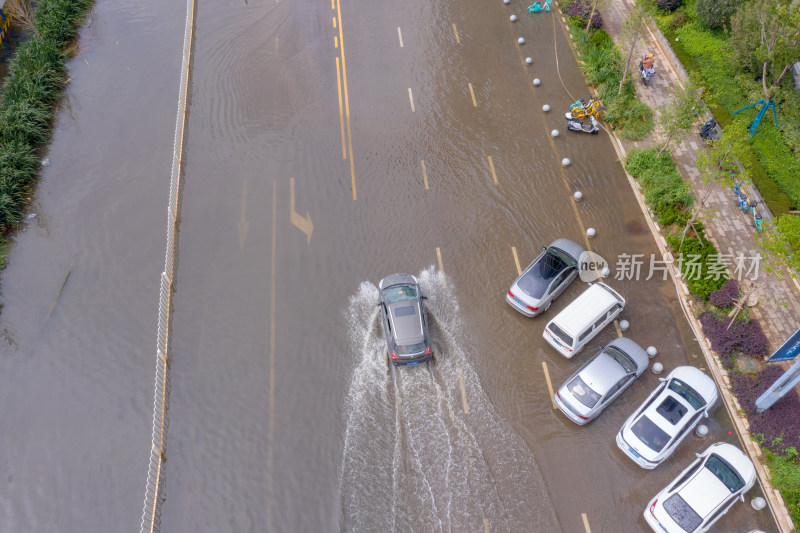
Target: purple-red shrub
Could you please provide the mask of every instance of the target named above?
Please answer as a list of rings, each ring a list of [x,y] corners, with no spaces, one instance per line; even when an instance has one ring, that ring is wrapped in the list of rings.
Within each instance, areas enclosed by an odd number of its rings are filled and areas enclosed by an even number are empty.
[[[757,320],[751,318],[750,322],[733,324],[732,328],[738,327],[740,329],[738,349],[744,354],[753,357],[763,357],[769,354],[769,350],[768,341],[761,327]]]
[[[740,295],[740,291],[738,283],[735,279],[731,278],[719,290],[711,292],[709,296],[709,302],[714,305],[721,308],[728,308],[734,306]]]
[[[744,374],[732,374],[733,384],[732,388],[750,422],[750,435],[762,434],[763,438],[762,445],[776,453],[785,454],[785,449],[792,446],[800,450],[800,398],[794,389],[763,413],[758,413],[755,407],[755,400],[784,373],[784,369],[779,366],[767,366],[756,375]]]
[[[566,5],[565,10],[568,16],[576,16],[582,19],[585,24],[587,22],[592,11],[592,0],[573,0]],[[591,27],[599,29],[603,27],[603,20],[599,11],[595,11],[592,17],[592,22]]]
[[[705,335],[711,343],[712,349],[722,357],[725,357],[739,351],[746,355],[753,357],[762,357],[768,354],[768,342],[757,320],[744,321],[739,319],[728,329],[729,320],[719,316],[707,310],[698,317]]]
[[[706,311],[699,316],[699,320],[702,326],[705,335],[711,343],[712,349],[723,358],[733,353],[736,349],[738,340],[735,334],[734,326],[727,330],[727,321],[721,319],[716,315],[710,311]]]

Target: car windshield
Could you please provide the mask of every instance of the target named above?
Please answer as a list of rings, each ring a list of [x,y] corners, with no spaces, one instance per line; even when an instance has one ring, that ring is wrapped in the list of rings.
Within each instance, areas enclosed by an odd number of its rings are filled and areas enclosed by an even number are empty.
[[[674,494],[664,501],[663,506],[665,510],[674,521],[685,531],[691,532],[698,528],[702,523],[702,519],[686,501],[678,494]]]
[[[596,404],[600,397],[598,393],[592,389],[582,380],[580,376],[576,376],[573,380],[570,381],[567,387],[571,394],[587,407],[591,408]]]
[[[637,438],[645,444],[651,449],[656,452],[660,452],[669,441],[669,435],[661,429],[646,416],[642,416],[631,428],[631,430]]]
[[[402,354],[410,354],[422,352],[426,349],[426,342],[410,345],[397,345],[396,348],[397,353]]]
[[[733,493],[739,490],[744,486],[744,482],[741,478],[731,466],[717,455],[712,454],[708,460],[705,466],[711,472]]]
[[[633,360],[625,353],[618,349],[612,346],[606,348],[605,352],[622,366],[626,373],[633,373],[637,371],[637,367]]]
[[[551,247],[541,256],[540,260],[535,263],[517,283],[517,286],[528,295],[534,298],[542,298],[553,279],[568,266],[575,264],[575,261],[559,249]]]
[[[416,300],[418,297],[418,292],[416,287],[409,285],[404,285],[402,286],[393,286],[384,290],[384,298],[387,304],[391,304],[398,301],[405,300]]]
[[[668,388],[682,397],[696,410],[702,408],[706,403],[702,396],[691,387],[685,383],[677,379],[672,379],[669,384]]]
[[[552,332],[551,333],[560,339],[562,343],[566,344],[567,346],[572,347],[573,342],[573,338],[562,330],[554,323],[549,325],[548,329]]]

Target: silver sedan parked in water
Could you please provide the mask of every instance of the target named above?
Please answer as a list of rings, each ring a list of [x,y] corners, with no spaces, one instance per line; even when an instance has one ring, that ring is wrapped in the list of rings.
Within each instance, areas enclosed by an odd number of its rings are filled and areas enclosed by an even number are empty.
[[[428,361],[433,357],[428,331],[427,317],[424,304],[426,297],[422,295],[417,279],[409,274],[393,274],[384,278],[379,284],[380,300],[378,305],[381,310],[383,327],[387,343],[389,361],[395,365],[414,365]]]
[[[566,380],[553,397],[559,409],[571,420],[577,424],[584,425],[596,418],[605,408],[637,379],[648,366],[648,355],[636,342],[623,337],[614,340],[594,356]]]
[[[543,250],[512,284],[506,295],[506,300],[512,307],[525,316],[533,317],[547,310],[552,303],[579,274],[578,262],[581,255],[585,250],[582,246],[568,239],[561,238],[555,241]]]

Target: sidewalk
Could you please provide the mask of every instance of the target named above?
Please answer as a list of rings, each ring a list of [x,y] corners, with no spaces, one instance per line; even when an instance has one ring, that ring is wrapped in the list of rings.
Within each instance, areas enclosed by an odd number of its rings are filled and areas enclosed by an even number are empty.
[[[755,255],[759,249],[755,239],[755,228],[751,215],[742,213],[735,200],[732,190],[724,190],[721,186],[712,185],[715,189],[707,199],[708,209],[715,215],[702,221],[708,235],[721,254],[744,254],[747,258]],[[780,280],[771,275],[768,281],[758,292],[758,304],[750,309],[751,316],[758,319],[769,341],[770,350],[776,350],[800,325],[800,289],[786,272]],[[671,90],[675,87],[682,87],[687,75],[660,32],[647,35],[638,45],[635,57],[640,57],[649,51],[655,54],[656,76],[646,85],[635,83],[637,96],[657,113],[670,99]],[[695,166],[698,151],[702,148],[702,141],[698,135],[699,127],[691,130],[677,148],[672,150],[672,154],[683,177],[690,185],[697,198],[705,187]],[[603,13],[607,31],[615,40],[619,41],[621,25],[633,0],[617,0]],[[658,134],[654,132],[644,141],[621,141],[626,151],[632,148],[646,148],[659,142]],[[763,202],[758,202],[765,219],[771,219],[772,215],[767,212]],[[748,187],[745,191],[750,198],[757,197],[755,189]]]
[[[754,256],[759,250],[752,216],[741,212],[731,190],[727,190],[718,185],[711,185],[713,189],[706,201],[707,211],[714,214],[702,221],[709,239],[713,242],[720,254]],[[769,342],[770,351],[777,349],[800,325],[800,285],[786,273],[779,279],[771,274],[758,292],[756,305],[750,308],[750,316],[758,319]],[[673,87],[683,88],[688,76],[663,35],[656,30],[649,33],[639,42],[634,57],[639,58],[649,51],[655,54],[656,76],[646,85],[635,83],[637,97],[644,102],[658,115],[660,109],[669,101]],[[792,522],[785,504],[778,491],[771,486],[765,468],[759,459],[761,455],[760,447],[750,439],[747,422],[736,399],[731,393],[727,373],[717,361],[707,342],[700,342],[710,370],[721,387],[726,406],[743,444],[756,464],[763,489],[781,531],[792,531]],[[695,166],[698,152],[703,148],[698,126],[690,131],[672,153],[678,169],[697,198],[706,189]],[[622,23],[634,0],[616,0],[603,13],[605,28],[616,42],[620,41]],[[616,140],[626,152],[633,148],[646,148],[659,143],[661,139],[657,132],[653,132],[643,141]],[[681,285],[683,294],[679,294],[686,313],[696,333],[702,331],[697,321],[688,291]],[[750,186],[746,189],[747,197],[761,199],[757,191]],[[762,201],[764,219],[773,218]],[[656,238],[663,247],[667,244],[660,238]],[[759,279],[765,274],[761,268]]]

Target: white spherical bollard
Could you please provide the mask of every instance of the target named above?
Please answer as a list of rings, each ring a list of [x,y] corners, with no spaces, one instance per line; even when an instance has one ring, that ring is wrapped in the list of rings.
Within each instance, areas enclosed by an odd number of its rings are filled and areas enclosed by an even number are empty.
[[[525,64],[531,65],[533,61],[531,57],[526,57],[525,62],[527,63]]]
[[[510,21],[513,22],[515,22],[517,19],[516,15],[511,15],[510,17]]]
[[[540,79],[536,78],[533,81],[534,86],[539,86],[541,82]]]
[[[570,159],[568,158],[563,158],[561,162],[564,167],[569,166],[571,163]]]
[[[759,496],[760,497],[753,498],[751,502],[751,505],[753,509],[757,510],[761,510],[765,508],[766,506],[766,502],[764,498]]]
[[[551,107],[547,104],[545,104],[544,106],[543,104],[542,110],[545,112],[549,112],[550,108]]]
[[[576,191],[573,195],[573,196],[576,201],[580,201],[582,198],[583,197],[582,192],[578,191]]]
[[[593,228],[588,228],[586,231],[586,235],[590,238],[591,238],[595,237],[596,233],[596,230]]]
[[[611,274],[611,272],[609,268],[608,267],[604,267],[601,273],[601,276],[604,278],[608,278]]]
[[[523,37],[519,37],[518,39],[518,43],[520,44],[524,44],[525,40]]]
[[[663,364],[659,363],[661,362],[655,362],[651,367],[651,371],[655,374],[657,375],[662,373],[664,369]]]
[[[707,426],[703,424],[700,424],[696,427],[695,432],[696,436],[700,438],[704,438],[708,436],[709,430]]]
[[[650,358],[652,358],[656,356],[657,354],[657,349],[653,346],[649,346],[646,350],[647,353]]]
[[[622,320],[620,321],[619,322],[619,326],[620,330],[624,332],[628,330],[630,326],[629,322],[626,320]]]
[[[554,137],[558,137],[559,135],[559,131],[556,129],[555,129],[551,131],[551,136]]]
[[[510,0],[503,0],[504,4],[507,5],[510,3]]]

